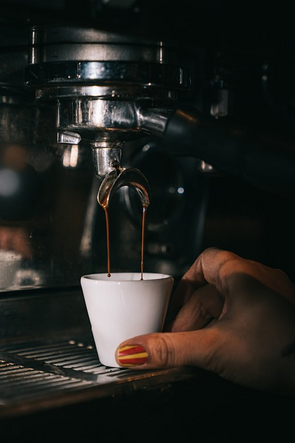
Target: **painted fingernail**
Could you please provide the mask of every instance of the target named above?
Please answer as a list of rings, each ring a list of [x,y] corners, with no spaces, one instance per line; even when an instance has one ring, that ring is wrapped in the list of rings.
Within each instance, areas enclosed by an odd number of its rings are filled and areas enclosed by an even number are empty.
[[[128,346],[124,346],[118,349],[117,352],[117,361],[121,366],[128,367],[139,366],[145,364],[147,360],[148,356],[148,355],[145,349],[140,345],[132,345]]]

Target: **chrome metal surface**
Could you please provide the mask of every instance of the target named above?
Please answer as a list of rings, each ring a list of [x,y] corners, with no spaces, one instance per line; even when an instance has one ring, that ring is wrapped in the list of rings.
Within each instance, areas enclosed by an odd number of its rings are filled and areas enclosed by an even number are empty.
[[[161,41],[147,38],[140,38],[121,33],[112,32],[90,28],[63,25],[61,26],[56,25],[54,26],[33,27],[31,31],[31,55],[30,63],[36,63],[63,60],[117,60],[130,61],[139,60],[147,62],[168,63],[175,63],[177,59],[176,51],[172,46],[170,48]]]
[[[150,203],[150,188],[147,180],[143,174],[138,169],[132,168],[127,169],[117,169],[107,175],[102,182],[99,188],[97,198],[99,204],[103,207],[108,207],[108,206],[113,194],[120,188],[125,186],[132,187],[137,193],[140,199],[142,206],[148,207]]]
[[[92,144],[92,158],[94,166],[95,173],[98,178],[102,179],[120,166],[122,151],[121,144],[112,142],[102,141],[104,142],[96,142]]]
[[[25,83],[28,88],[34,90],[36,99],[56,101],[57,110],[57,130],[59,143],[79,143],[79,138],[92,143],[102,138],[108,138],[119,141],[124,141],[143,136],[144,132],[158,133],[164,129],[164,117],[177,101],[179,91],[190,89],[190,71],[178,63],[179,50],[161,41],[103,31],[95,29],[64,26],[34,26],[31,30],[31,51],[30,60],[25,72]],[[98,155],[96,157],[96,170],[99,169],[101,175],[105,166],[105,162],[97,168]],[[145,116],[139,108],[146,108]],[[158,111],[152,116],[154,107]],[[107,166],[103,176],[109,172]],[[161,107],[163,112],[158,112]],[[140,128],[143,121],[144,127]]]
[[[135,132],[137,131],[136,110],[133,102],[100,99],[94,98],[72,98],[70,99],[59,99],[57,105],[57,130],[59,133],[66,132],[71,132],[76,133],[86,140],[93,142],[98,138],[109,136],[113,139],[124,140],[135,136]]]
[[[124,84],[129,85],[126,95],[133,96],[137,95],[132,90],[136,91],[136,87],[143,95],[144,87],[148,87],[152,92],[155,86],[178,91],[187,89],[190,85],[190,79],[189,74],[183,67],[175,66],[169,66],[169,68],[165,65],[140,62],[129,62],[113,60],[109,61],[101,61],[97,52],[97,61],[88,62],[79,60],[79,50],[75,61],[67,61],[67,58],[61,62],[52,61],[29,65],[26,70],[26,86],[31,87],[42,87],[46,84],[49,89],[44,90],[44,98],[49,98],[51,93],[51,99],[57,96],[65,96],[69,86],[76,86],[73,91],[73,95],[78,95],[78,86],[88,86],[89,95],[94,95],[90,87],[92,85],[101,86],[105,86],[105,96],[109,93],[107,86],[109,85],[118,87]],[[59,86],[58,92],[54,92],[54,86]],[[98,95],[102,95],[103,88],[101,91]],[[120,48],[123,53],[125,48]],[[83,91],[85,95],[86,87]]]
[[[151,110],[144,107],[140,107],[137,109],[138,117],[137,115],[139,127],[144,131],[155,136],[162,136],[165,130],[168,117],[170,113],[168,109],[160,109],[162,108],[156,109],[156,108]]]

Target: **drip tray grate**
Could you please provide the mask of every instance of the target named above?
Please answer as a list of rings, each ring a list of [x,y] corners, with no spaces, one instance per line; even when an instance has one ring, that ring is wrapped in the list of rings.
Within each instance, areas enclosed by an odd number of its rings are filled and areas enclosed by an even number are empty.
[[[94,344],[90,339],[83,340],[79,339],[67,339],[52,342],[44,341],[8,344],[0,346],[0,417],[13,416],[24,413],[33,413],[42,409],[46,409],[92,399],[112,397],[116,395],[127,394],[143,389],[159,387],[177,381],[190,378],[194,372],[190,369],[176,368],[153,370],[148,371],[106,367],[100,363]]]
[[[105,385],[125,378],[130,379],[130,373],[135,372],[124,369],[104,367],[100,362],[94,345],[73,339],[53,343],[37,342],[22,344],[12,344],[0,347],[0,416],[4,408],[38,400],[42,398],[48,398],[52,395],[75,391],[100,385]]]

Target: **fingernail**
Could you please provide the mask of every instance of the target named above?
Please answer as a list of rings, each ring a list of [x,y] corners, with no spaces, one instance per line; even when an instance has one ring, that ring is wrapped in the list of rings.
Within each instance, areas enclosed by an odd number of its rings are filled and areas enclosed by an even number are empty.
[[[145,364],[147,360],[148,356],[148,355],[145,349],[140,345],[132,345],[128,346],[124,346],[118,349],[117,352],[117,361],[121,366],[128,367],[139,366]]]

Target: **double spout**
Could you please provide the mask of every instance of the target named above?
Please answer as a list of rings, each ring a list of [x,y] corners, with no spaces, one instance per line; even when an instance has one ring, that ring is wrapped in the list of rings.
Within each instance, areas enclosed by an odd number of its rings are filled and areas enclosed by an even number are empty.
[[[92,148],[92,154],[96,175],[101,181],[97,196],[98,203],[104,208],[108,207],[113,194],[121,187],[126,186],[134,188],[139,196],[141,203],[144,208],[148,207],[150,203],[150,189],[148,181],[141,171],[135,168],[122,168],[120,165],[120,161],[122,153],[121,145],[117,144],[104,142],[103,146],[95,144]]]

